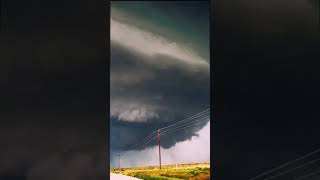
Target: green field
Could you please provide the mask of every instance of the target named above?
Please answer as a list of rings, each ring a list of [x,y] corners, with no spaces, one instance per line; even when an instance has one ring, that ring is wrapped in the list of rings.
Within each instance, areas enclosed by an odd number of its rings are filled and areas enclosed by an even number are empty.
[[[210,163],[193,163],[189,164],[182,164],[166,165],[162,166],[162,167],[161,171],[158,166],[137,167],[135,168],[122,168],[121,170],[117,169],[112,169],[111,172],[113,173],[117,173],[142,179],[147,180],[179,180],[183,179],[194,180],[209,180],[210,178]]]

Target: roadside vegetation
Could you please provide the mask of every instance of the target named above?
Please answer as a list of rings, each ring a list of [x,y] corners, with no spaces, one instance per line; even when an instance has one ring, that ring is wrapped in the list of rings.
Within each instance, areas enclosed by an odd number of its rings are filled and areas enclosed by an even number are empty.
[[[210,178],[210,163],[192,163],[190,164],[184,164],[166,165],[162,166],[162,170],[161,168],[160,170],[158,166],[139,167],[133,168],[111,169],[112,173],[116,173],[134,177],[139,178],[145,180],[182,180],[180,179],[186,180],[184,179],[191,180],[209,180]]]

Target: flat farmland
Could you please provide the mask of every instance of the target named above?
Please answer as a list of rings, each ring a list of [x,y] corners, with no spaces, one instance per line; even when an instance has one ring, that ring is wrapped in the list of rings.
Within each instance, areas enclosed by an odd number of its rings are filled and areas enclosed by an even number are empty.
[[[159,166],[154,166],[138,167],[130,168],[112,169],[111,172],[121,174],[138,178],[146,180],[179,180],[183,179],[194,180],[209,180],[210,178],[210,163],[208,162],[206,163],[197,163],[183,164],[179,164],[163,165],[161,170],[160,168],[159,170]]]

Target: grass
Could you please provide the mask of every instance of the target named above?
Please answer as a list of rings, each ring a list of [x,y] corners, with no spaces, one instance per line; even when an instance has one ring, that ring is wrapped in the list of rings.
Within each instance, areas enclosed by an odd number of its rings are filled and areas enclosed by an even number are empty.
[[[210,178],[210,163],[192,163],[190,164],[186,164],[168,165],[162,166],[161,170],[156,166],[139,167],[133,168],[124,168],[120,170],[118,169],[114,169],[110,170],[114,173],[117,173],[142,179],[145,180],[179,180],[183,179],[194,180],[209,180]]]

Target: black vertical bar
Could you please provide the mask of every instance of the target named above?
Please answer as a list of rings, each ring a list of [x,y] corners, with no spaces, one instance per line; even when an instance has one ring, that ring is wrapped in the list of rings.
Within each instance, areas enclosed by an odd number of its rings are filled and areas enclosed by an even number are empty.
[[[320,31],[320,0],[318,0],[318,31]]]
[[[0,24],[1,28],[0,26],[1,32],[5,32],[7,29],[7,7],[6,7],[7,5],[5,1],[6,0],[1,0],[1,5],[0,12],[1,10],[0,15],[1,15],[0,22],[1,20]]]
[[[104,27],[106,28],[105,33],[105,43],[106,51],[105,49],[106,61],[106,77],[110,76],[110,8],[111,10],[110,6],[111,0],[104,0],[104,4],[106,16],[105,21],[106,26]],[[106,138],[106,147],[109,153],[109,154],[107,157],[106,155],[107,167],[110,173],[110,148],[111,126],[111,119],[108,124],[107,122],[107,130],[109,131],[109,135]],[[106,98],[104,99],[107,101],[106,105],[107,112],[106,117],[110,118],[110,94],[107,94]],[[110,90],[110,79],[106,79],[106,89],[109,90]]]
[[[1,1],[0,6],[1,4],[0,11],[0,29],[2,33],[3,27],[3,16],[4,12],[3,14],[4,10],[4,0],[0,0]]]

